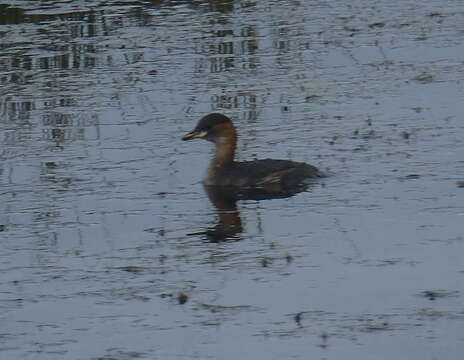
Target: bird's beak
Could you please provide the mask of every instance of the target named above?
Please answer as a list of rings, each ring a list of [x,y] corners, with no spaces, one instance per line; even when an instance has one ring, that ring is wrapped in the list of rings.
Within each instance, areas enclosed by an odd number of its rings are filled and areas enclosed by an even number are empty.
[[[195,130],[183,136],[182,139],[183,140],[185,141],[199,138],[203,138],[209,133],[206,131],[195,131]]]

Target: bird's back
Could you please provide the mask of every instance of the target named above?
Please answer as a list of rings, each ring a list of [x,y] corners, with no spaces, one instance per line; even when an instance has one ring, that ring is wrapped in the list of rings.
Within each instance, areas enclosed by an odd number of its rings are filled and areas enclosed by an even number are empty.
[[[265,159],[242,162],[234,162],[231,166],[216,174],[216,184],[220,185],[246,187],[275,188],[290,189],[298,186],[304,183],[306,179],[317,178],[323,176],[317,168],[311,165],[304,163],[286,160]]]

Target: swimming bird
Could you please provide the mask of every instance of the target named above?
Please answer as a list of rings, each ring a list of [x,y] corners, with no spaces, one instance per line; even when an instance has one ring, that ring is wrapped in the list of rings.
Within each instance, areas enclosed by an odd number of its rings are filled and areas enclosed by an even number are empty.
[[[215,152],[203,179],[204,186],[220,186],[238,188],[250,188],[263,189],[270,192],[291,191],[304,185],[307,180],[323,177],[323,173],[314,166],[306,163],[287,160],[266,159],[241,162],[234,161],[237,143],[237,131],[229,117],[219,113],[211,113],[200,119],[194,130],[183,136],[181,140],[204,139],[215,144]]]

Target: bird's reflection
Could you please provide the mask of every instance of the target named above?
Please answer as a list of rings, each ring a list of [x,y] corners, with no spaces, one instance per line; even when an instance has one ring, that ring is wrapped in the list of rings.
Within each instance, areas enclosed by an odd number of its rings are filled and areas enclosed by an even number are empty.
[[[287,198],[293,196],[298,193],[308,189],[309,185],[307,185],[292,189],[261,189],[257,188],[247,189],[240,189],[221,186],[204,186],[205,191],[209,199],[217,210],[219,218],[215,226],[208,228],[204,231],[188,234],[191,235],[204,235],[209,242],[240,241],[243,230],[241,217],[237,205],[238,200],[263,200],[283,198]]]

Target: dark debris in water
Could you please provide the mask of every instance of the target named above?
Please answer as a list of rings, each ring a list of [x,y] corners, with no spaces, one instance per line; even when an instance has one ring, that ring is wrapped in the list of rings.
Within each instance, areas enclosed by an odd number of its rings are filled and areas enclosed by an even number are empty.
[[[100,357],[92,358],[95,360],[125,360],[136,359],[144,357],[145,355],[144,353],[132,351],[128,352],[119,350],[115,351],[115,349],[106,350],[112,353]]]
[[[302,320],[303,312],[298,312],[300,313],[295,314],[294,319],[296,323],[299,327],[302,327]]]
[[[464,188],[464,180],[460,180],[456,182],[457,187],[460,188]]]
[[[128,272],[134,273],[138,273],[146,270],[147,268],[140,266],[121,266],[123,267],[118,267],[118,269]]]
[[[181,291],[177,294],[169,293],[161,293],[160,296],[162,298],[169,298],[173,300],[173,301],[177,301],[178,304],[182,305],[188,302],[189,298],[189,297],[185,292]]]
[[[419,83],[423,84],[427,84],[432,83],[434,79],[432,75],[424,72],[420,74],[413,78],[411,79]]]
[[[189,298],[187,294],[183,292],[180,292],[177,297],[178,303],[182,305],[186,303],[187,302]]]
[[[413,180],[418,179],[422,176],[419,174],[409,174],[400,179],[405,180]]]
[[[368,331],[389,330],[388,329],[391,327],[389,322],[387,321],[382,321],[384,322],[376,323],[370,323],[366,325],[365,330]]]
[[[58,166],[59,165],[55,162],[51,161],[47,162],[45,162],[45,166],[48,168],[52,169],[53,168],[57,168]]]
[[[447,16],[443,13],[439,12],[433,12],[429,14],[428,13],[428,17],[433,18],[442,18]]]
[[[438,298],[456,297],[459,296],[459,291],[453,290],[425,290],[421,292],[421,296],[422,296],[432,301],[437,299]]]
[[[438,319],[442,318],[452,320],[463,320],[464,318],[464,312],[457,312],[442,310],[438,310],[434,308],[422,308],[417,311],[416,316],[418,316],[421,320],[428,319]]]
[[[287,264],[291,264],[289,263],[293,262],[294,259],[292,255],[288,254],[287,254],[285,258],[287,262]]]
[[[257,308],[250,305],[225,305],[209,304],[203,303],[199,305],[202,310],[206,310],[212,313],[239,313],[243,311],[255,311],[259,310]]]
[[[306,96],[305,100],[306,102],[310,102],[315,101],[323,97],[321,95],[313,94],[311,95]]]
[[[377,28],[382,28],[386,25],[385,24],[384,22],[374,22],[376,23],[372,23],[367,26],[372,29]]]
[[[318,336],[322,341],[318,346],[324,348],[328,347],[328,341],[331,337],[355,339],[360,334],[371,333],[375,333],[387,331],[393,331],[410,326],[417,327],[417,322],[411,323],[406,319],[402,319],[400,314],[372,314],[366,313],[353,316],[338,314],[322,311],[302,311],[297,313],[289,314],[297,327],[284,328],[273,331],[267,331],[266,336],[273,335],[281,337],[294,336],[300,336],[304,333],[309,333]]]
[[[156,227],[151,227],[153,228],[148,228],[144,229],[145,232],[156,233],[161,236],[165,236],[166,232],[166,230],[162,228]]]
[[[360,263],[368,266],[377,267],[391,266],[396,265],[401,263],[405,263],[404,259],[400,258],[383,258],[385,259],[367,260],[361,261]]]
[[[409,139],[411,135],[411,133],[407,131],[403,131],[401,134],[401,135],[403,138],[404,139]]]

